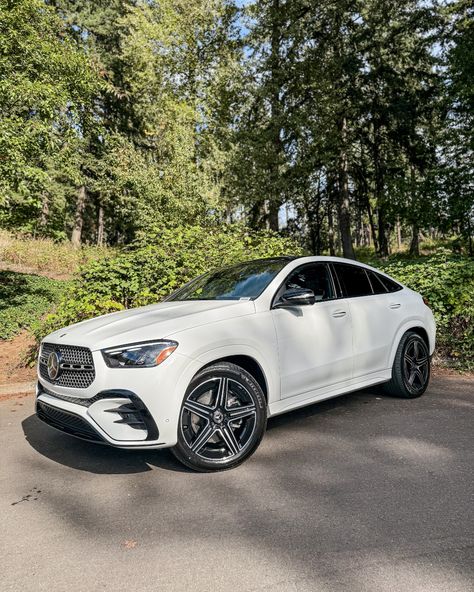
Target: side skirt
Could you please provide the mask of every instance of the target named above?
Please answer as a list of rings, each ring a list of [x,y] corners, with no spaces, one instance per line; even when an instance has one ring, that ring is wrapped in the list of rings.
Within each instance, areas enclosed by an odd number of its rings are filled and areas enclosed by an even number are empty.
[[[373,376],[346,381],[343,385],[339,384],[325,389],[315,389],[297,396],[280,400],[270,404],[268,408],[268,417],[272,417],[292,410],[352,392],[387,382],[391,379],[391,368],[383,372],[378,372]]]

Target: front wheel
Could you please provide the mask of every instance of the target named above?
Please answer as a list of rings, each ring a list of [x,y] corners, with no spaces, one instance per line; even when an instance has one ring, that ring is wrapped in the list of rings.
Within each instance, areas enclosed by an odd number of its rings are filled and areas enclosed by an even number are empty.
[[[408,331],[403,336],[398,347],[395,357],[392,369],[392,379],[383,387],[387,394],[405,398],[415,398],[421,396],[426,390],[428,386],[430,377],[430,359],[428,347],[424,339],[412,331]]]
[[[187,389],[180,412],[178,428],[178,444],[171,450],[177,459],[185,465],[197,471],[208,472],[233,468],[249,457],[257,448],[264,434],[266,427],[266,402],[260,385],[250,374],[235,364],[223,362],[208,367],[196,375]]]

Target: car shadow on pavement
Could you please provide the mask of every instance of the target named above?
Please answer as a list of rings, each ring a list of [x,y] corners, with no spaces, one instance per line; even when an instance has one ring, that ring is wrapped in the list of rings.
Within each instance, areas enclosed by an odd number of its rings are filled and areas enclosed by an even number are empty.
[[[46,425],[32,414],[21,423],[27,442],[41,455],[55,462],[74,469],[100,474],[131,474],[149,471],[154,467],[177,472],[190,472],[190,470],[181,465],[167,449],[159,450],[125,450],[88,442],[66,435]]]
[[[150,471],[152,467],[177,472],[194,472],[180,464],[168,449],[156,450],[125,450],[85,441],[66,435],[48,426],[38,419],[35,415],[31,415],[22,422],[22,426],[27,442],[41,455],[55,462],[74,469],[100,474],[131,474]],[[268,419],[267,430],[290,429],[293,424],[311,417],[332,412],[342,407],[347,409],[352,405],[358,406],[369,401],[375,393],[370,394],[367,390],[342,396],[305,407]]]

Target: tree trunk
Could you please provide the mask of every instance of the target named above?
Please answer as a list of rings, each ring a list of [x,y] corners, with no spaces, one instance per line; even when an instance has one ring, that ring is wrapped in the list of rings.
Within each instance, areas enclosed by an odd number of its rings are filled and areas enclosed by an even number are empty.
[[[104,226],[104,210],[101,204],[98,209],[97,235],[97,245],[99,246],[103,246],[104,242],[104,237],[105,233]]]
[[[327,219],[328,217],[328,244],[330,256],[335,256],[334,237],[334,227],[333,220],[332,203],[330,199],[328,201]]]
[[[339,186],[336,195],[336,204],[338,216],[340,234],[342,245],[343,256],[351,259],[355,259],[352,242],[351,229],[350,204],[348,175],[347,142],[347,119],[343,117],[339,126],[340,132],[341,146],[339,162]]]
[[[272,0],[271,19],[270,60],[271,89],[270,96],[270,127],[271,142],[273,149],[269,165],[269,178],[271,190],[268,199],[268,227],[272,230],[279,231],[279,211],[282,201],[280,170],[280,161],[282,152],[281,131],[281,120],[280,77],[281,71],[280,56],[281,34],[281,17],[280,0]]]
[[[268,205],[268,225],[269,229],[278,232],[279,228],[279,210],[280,208],[278,203],[272,200]]]
[[[396,228],[397,246],[398,251],[402,250],[401,249],[402,240],[401,235],[401,225],[399,216],[397,216]]]
[[[71,238],[71,242],[74,247],[80,247],[82,239],[82,233],[84,218],[84,213],[87,197],[87,193],[85,185],[81,185],[78,190],[77,197],[76,206],[76,210],[74,218],[74,224]]]
[[[468,213],[467,222],[468,238],[468,242],[469,256],[472,257],[474,256],[473,244],[472,235],[472,231],[470,217],[470,213]]]
[[[42,193],[42,209],[39,224],[43,230],[46,226],[48,222],[49,214],[49,196],[47,192]]]
[[[419,240],[420,236],[418,224],[414,223],[412,228],[413,228],[412,240],[411,240],[409,252],[410,256],[417,257],[419,257]]]
[[[381,256],[384,257],[388,256],[388,243],[386,231],[385,215],[384,208],[381,203],[378,209],[378,245],[379,249],[378,251]]]

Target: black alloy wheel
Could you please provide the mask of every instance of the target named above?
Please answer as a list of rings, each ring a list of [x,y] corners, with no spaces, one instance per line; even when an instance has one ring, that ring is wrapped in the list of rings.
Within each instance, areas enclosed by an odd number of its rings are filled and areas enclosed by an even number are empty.
[[[262,439],[266,425],[266,402],[261,388],[256,380],[247,372],[238,366],[230,363],[218,363],[205,369],[194,378],[185,395],[180,414],[178,429],[178,443],[172,450],[176,457],[185,465],[195,470],[204,472],[228,469],[237,466],[253,453]]]
[[[407,398],[415,398],[421,396],[426,390],[428,386],[430,378],[430,357],[428,347],[425,341],[421,336],[414,332],[408,331],[402,338],[397,350],[392,370],[392,380],[385,385],[386,392],[391,395]]]

